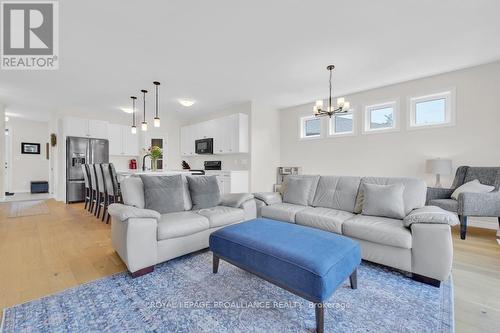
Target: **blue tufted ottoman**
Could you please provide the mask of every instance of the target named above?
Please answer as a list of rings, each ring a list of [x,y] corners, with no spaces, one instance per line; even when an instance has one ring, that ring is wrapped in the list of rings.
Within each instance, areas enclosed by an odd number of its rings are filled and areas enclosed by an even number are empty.
[[[209,240],[210,248],[213,253],[213,272],[218,273],[219,258],[254,274],[282,288],[310,301],[315,303],[317,332],[322,333],[324,325],[324,309],[323,302],[329,299],[338,286],[349,277],[352,290],[357,288],[357,268],[361,261],[360,249],[358,244],[352,240],[343,236],[320,230],[284,222],[260,218],[219,229],[211,234]]]

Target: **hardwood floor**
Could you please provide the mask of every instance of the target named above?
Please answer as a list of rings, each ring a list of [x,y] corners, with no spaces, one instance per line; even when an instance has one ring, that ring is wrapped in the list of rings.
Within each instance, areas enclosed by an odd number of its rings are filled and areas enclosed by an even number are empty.
[[[103,223],[84,210],[82,204],[67,205],[48,199],[50,214],[15,218],[8,218],[10,203],[0,203],[0,309],[47,295],[87,282],[125,270],[125,266],[112,248],[110,237],[110,226]],[[475,228],[469,228],[467,240],[463,241],[458,238],[458,230],[454,230],[454,244],[455,256],[453,270],[455,297],[455,319],[457,332],[497,332],[500,319],[500,246],[496,241],[495,231]]]

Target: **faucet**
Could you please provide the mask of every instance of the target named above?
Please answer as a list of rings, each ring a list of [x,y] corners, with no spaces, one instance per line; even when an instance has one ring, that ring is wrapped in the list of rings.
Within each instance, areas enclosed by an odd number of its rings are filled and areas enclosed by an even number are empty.
[[[151,155],[149,154],[147,154],[143,156],[142,163],[142,171],[146,171],[145,162],[145,158]]]

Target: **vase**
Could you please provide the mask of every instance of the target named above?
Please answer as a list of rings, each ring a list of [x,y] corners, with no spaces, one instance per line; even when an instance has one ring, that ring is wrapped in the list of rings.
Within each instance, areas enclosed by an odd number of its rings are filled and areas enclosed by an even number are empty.
[[[152,169],[152,171],[156,172],[157,170],[157,159],[151,159]]]

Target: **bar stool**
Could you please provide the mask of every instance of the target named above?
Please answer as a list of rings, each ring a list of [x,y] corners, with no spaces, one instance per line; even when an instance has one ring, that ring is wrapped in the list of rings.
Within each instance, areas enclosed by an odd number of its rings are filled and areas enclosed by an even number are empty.
[[[116,200],[117,203],[123,203],[120,185],[120,182],[119,184],[117,173],[113,164],[114,163],[109,163],[109,166],[112,179],[113,183],[114,192],[116,197],[117,197]]]
[[[98,186],[97,197],[96,217],[99,218],[101,212],[101,208],[104,210],[106,194],[106,185],[105,185],[102,171],[101,164],[94,164],[94,165],[96,176]],[[104,216],[104,211],[103,214]]]
[[[91,195],[90,196],[90,209],[89,211],[95,215],[96,215],[97,209],[98,196],[99,192],[98,187],[97,176],[95,170],[94,164],[87,164],[90,176]]]
[[[88,165],[86,164],[82,164],[81,166],[84,178],[85,185],[84,196],[84,200],[85,204],[84,208],[90,210],[91,198],[91,187],[90,183]],[[88,204],[88,209],[87,207]]]
[[[110,223],[109,222],[110,217],[107,211],[109,205],[118,201],[118,197],[115,193],[115,191],[111,173],[110,166],[109,164],[104,164],[104,162],[101,166],[105,187],[106,193],[104,200],[104,212],[102,218],[103,222],[107,213],[106,223]]]

